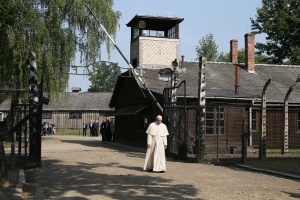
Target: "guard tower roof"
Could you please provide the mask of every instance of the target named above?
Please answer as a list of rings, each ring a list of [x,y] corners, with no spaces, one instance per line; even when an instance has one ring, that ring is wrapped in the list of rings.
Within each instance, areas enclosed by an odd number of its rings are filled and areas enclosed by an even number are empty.
[[[174,17],[155,16],[151,15],[144,15],[136,14],[131,21],[126,24],[128,28],[129,27],[134,27],[138,25],[140,21],[144,21],[146,24],[146,25],[145,29],[152,30],[163,30],[165,31],[170,29],[184,20],[184,18]]]

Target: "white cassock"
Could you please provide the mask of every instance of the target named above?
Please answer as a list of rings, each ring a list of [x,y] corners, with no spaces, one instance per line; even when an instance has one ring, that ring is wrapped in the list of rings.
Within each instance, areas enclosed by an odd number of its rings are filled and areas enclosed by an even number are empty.
[[[151,148],[147,148],[144,167],[143,170],[146,170],[153,169],[154,172],[165,171],[166,171],[166,165],[165,150],[164,145],[167,145],[167,135],[169,135],[167,128],[165,124],[161,123],[159,125],[154,122],[149,125],[147,130],[146,133],[148,134],[147,139],[147,144],[151,144]]]

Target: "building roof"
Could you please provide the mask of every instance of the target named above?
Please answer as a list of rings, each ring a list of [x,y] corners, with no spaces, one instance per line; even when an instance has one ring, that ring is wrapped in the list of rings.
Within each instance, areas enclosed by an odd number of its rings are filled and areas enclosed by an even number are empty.
[[[140,21],[144,21],[145,23],[145,29],[150,30],[168,30],[178,24],[184,20],[184,18],[174,17],[163,16],[145,15],[137,14],[139,15],[135,15],[127,24],[126,23],[127,27],[133,27],[137,25]]]
[[[46,110],[111,110],[108,105],[112,95],[112,92],[81,92],[79,93],[68,93],[62,94],[56,99],[58,100],[52,100],[52,101],[50,105],[44,105],[43,109]]]
[[[43,110],[53,111],[66,110],[72,110],[93,111],[107,111],[114,110],[108,106],[112,95],[112,92],[83,92],[75,93],[69,92],[67,93],[60,94],[57,98],[52,98],[51,101],[50,105],[43,105]],[[10,102],[11,101],[7,100],[1,104],[0,105],[0,110],[9,110],[10,108]]]
[[[260,101],[263,88],[268,79],[271,77],[273,81],[268,87],[266,92],[267,102],[278,103],[284,103],[284,98],[290,86],[294,85],[298,74],[300,74],[300,66],[277,65],[255,64],[255,73],[249,73],[245,68],[244,64],[225,63],[217,62],[208,62],[205,68],[206,70],[206,98],[229,98],[250,99]],[[187,89],[185,94],[189,97],[193,97],[197,98],[198,94],[199,63],[195,61],[190,62],[184,62],[183,67],[179,68],[179,84],[182,80],[186,80]],[[143,75],[142,77],[148,89],[162,94],[165,87],[170,87],[170,81],[162,80],[157,79],[159,75],[158,70],[152,69],[143,69]],[[294,91],[290,94],[289,103],[300,103],[300,84],[294,87]],[[236,67],[240,67],[240,85],[239,94],[235,94],[235,71]],[[178,90],[177,96],[183,95],[182,90]],[[143,84],[139,83],[142,88]]]

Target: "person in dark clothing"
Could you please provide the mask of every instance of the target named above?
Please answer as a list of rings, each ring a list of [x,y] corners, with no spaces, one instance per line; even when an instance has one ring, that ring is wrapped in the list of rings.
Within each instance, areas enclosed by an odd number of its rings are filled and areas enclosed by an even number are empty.
[[[96,120],[95,125],[95,136],[98,137],[99,127],[99,122],[100,121]]]
[[[90,137],[93,136],[93,120],[90,120],[89,126],[90,130]]]
[[[42,136],[46,136],[47,133],[48,135],[48,126],[47,122],[44,122],[42,130]]]
[[[86,122],[84,122],[83,125],[83,136],[86,137],[86,131],[88,126]]]
[[[97,130],[96,126],[96,122],[97,121],[93,120],[92,127],[92,135],[93,137],[96,136],[96,130],[97,132],[96,128]]]
[[[48,136],[53,134],[53,130],[52,123],[50,122],[48,122]]]
[[[112,138],[112,142],[115,142],[115,134],[114,136],[115,132],[115,124],[113,120],[112,120],[110,124],[110,130]]]
[[[106,141],[107,141],[111,142],[112,136],[110,128],[110,122],[107,118],[105,125],[105,127]]]
[[[100,126],[100,132],[102,136],[102,141],[104,142],[106,140],[105,129],[105,120],[103,120]]]

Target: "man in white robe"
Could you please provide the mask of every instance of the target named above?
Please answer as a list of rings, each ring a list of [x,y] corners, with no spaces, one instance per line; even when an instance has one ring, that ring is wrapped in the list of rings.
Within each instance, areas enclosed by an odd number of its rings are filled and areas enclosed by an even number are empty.
[[[160,172],[164,173],[166,170],[166,163],[165,150],[167,147],[167,135],[169,135],[166,125],[162,123],[162,116],[158,115],[155,122],[151,123],[148,127],[146,131],[147,135],[147,149],[144,167],[143,170],[156,172]]]

